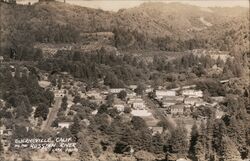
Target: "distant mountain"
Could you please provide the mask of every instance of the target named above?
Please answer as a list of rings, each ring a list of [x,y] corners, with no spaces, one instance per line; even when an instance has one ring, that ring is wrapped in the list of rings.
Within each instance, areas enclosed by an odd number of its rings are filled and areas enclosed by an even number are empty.
[[[124,10],[120,10],[117,14],[117,26],[119,26],[134,31],[134,30],[145,35],[148,39],[155,38],[159,38],[170,37],[170,39],[179,40],[183,41],[195,39],[196,40],[202,39],[205,43],[209,43],[209,44],[218,39],[224,39],[228,36],[232,36],[227,32],[243,32],[244,34],[240,35],[234,35],[233,40],[238,36],[241,40],[236,40],[239,41],[244,40],[239,37],[242,36],[247,36],[249,41],[249,36],[246,32],[248,31],[248,9],[240,7],[228,8],[204,8],[190,5],[186,5],[179,3],[145,3],[140,6],[130,9]]]
[[[137,7],[128,9],[123,9],[116,12],[110,12],[66,4],[59,2],[41,2],[30,6],[1,4],[1,20],[1,47],[17,46],[25,42],[31,44],[34,42],[64,42],[68,43],[81,41],[80,34],[87,32],[95,32],[110,31],[115,33],[115,43],[116,47],[126,50],[131,49],[142,49],[179,50],[183,50],[197,48],[213,47],[223,50],[228,50],[236,46],[245,50],[249,42],[248,19],[249,21],[248,9],[240,7],[228,8],[205,8],[178,3],[145,3]]]

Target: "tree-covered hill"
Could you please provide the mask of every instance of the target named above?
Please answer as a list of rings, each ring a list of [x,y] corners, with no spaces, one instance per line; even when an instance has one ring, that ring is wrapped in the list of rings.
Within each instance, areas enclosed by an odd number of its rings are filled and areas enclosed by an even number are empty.
[[[249,44],[248,18],[248,9],[240,7],[228,8],[205,8],[177,3],[145,3],[137,7],[129,9],[123,9],[116,12],[109,12],[98,9],[93,9],[72,5],[66,4],[59,2],[40,2],[33,5],[13,5],[1,3],[1,47],[3,51],[7,48],[17,48],[25,43],[32,47],[33,42],[56,43],[75,43],[82,40],[79,34],[89,32],[102,32],[107,31],[114,32],[115,36],[115,45],[120,49],[126,50],[131,49],[156,49],[172,51],[179,51],[196,48],[217,48],[221,50],[238,50],[246,51]]]

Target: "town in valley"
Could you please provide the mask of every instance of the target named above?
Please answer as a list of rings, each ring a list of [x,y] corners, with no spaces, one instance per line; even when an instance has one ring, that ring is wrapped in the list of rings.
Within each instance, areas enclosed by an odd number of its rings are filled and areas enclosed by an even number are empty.
[[[202,7],[181,3],[145,2],[134,8],[122,9],[116,12],[90,8],[71,4],[66,1],[48,0],[40,0],[34,3],[20,4],[15,0],[0,0],[1,9],[0,68],[0,160],[7,161],[63,161],[67,160],[72,161],[248,161],[250,157],[250,88],[249,71],[250,67],[249,32],[249,8],[241,7]]]

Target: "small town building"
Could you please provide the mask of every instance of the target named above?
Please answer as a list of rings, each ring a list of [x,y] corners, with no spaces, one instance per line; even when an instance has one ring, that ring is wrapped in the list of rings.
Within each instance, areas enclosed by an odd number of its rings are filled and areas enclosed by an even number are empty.
[[[134,91],[128,90],[126,91],[127,95],[127,98],[132,98],[136,97],[136,93]]]
[[[216,97],[211,97],[211,99],[215,102],[216,102],[220,103],[225,101],[225,97],[223,96],[218,96]]]
[[[191,97],[189,98],[187,98],[184,100],[184,104],[187,105],[192,105],[193,106],[197,104],[198,105],[203,103],[204,102],[203,99],[199,98]]]
[[[115,103],[114,108],[116,108],[118,112],[124,112],[125,106],[124,104],[120,103],[117,104],[116,105]]]
[[[202,100],[200,101],[195,103],[195,106],[198,107],[208,105],[208,103]]]
[[[98,110],[95,110],[91,112],[92,115],[96,115],[98,112]]]
[[[165,101],[170,101],[183,102],[184,100],[184,96],[166,96],[165,98],[164,96],[162,100]]]
[[[133,116],[143,117],[147,117],[152,115],[152,113],[148,112],[149,111],[145,109],[143,110],[132,110],[131,113]]]
[[[11,4],[16,4],[16,0],[2,0],[3,2]]]
[[[145,108],[145,104],[143,100],[141,101],[134,101],[132,104],[132,108],[135,109],[144,109]]]
[[[128,104],[132,104],[133,102],[137,102],[142,101],[143,103],[143,99],[139,96],[134,96],[136,97],[129,98],[127,101]]]
[[[109,92],[113,94],[117,94],[121,92],[121,91],[125,91],[125,88],[112,88],[108,90],[110,91]]]
[[[177,104],[177,101],[172,100],[164,101],[166,100],[162,101],[162,103],[161,103],[163,108],[169,107],[173,105]]]
[[[43,81],[38,81],[39,86],[43,88],[47,88],[52,84],[48,81],[42,80]]]
[[[58,125],[59,128],[67,128],[67,130],[70,126],[71,124],[72,126],[73,122],[59,122]]]
[[[137,88],[137,85],[129,85],[129,89],[134,90]]]
[[[101,94],[106,96],[107,95],[110,93],[107,91],[102,91]]]
[[[152,134],[153,136],[157,134],[158,132],[158,134],[162,134],[163,132],[163,127],[156,126],[154,127],[149,127],[149,128],[152,132]]]
[[[182,114],[180,115],[184,114],[184,109],[185,109],[184,105],[174,105],[170,107],[170,110],[172,115],[177,114]]]
[[[157,100],[159,100],[165,97],[172,96],[176,96],[176,91],[170,90],[156,90],[155,92],[155,96]]]
[[[189,159],[180,158],[175,161],[192,161]]]
[[[183,96],[190,97],[203,97],[203,92],[200,90],[196,90],[186,89],[188,90],[183,90],[182,93]]]
[[[227,79],[225,80],[221,80],[220,83],[223,84],[227,83],[231,80]]]
[[[197,86],[195,85],[186,85],[181,87],[183,88],[181,89],[188,89],[195,88]]]

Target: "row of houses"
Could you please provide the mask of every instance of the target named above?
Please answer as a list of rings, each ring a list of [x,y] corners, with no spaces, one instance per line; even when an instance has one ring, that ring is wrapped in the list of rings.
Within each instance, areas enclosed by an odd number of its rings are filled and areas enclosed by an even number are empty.
[[[203,97],[203,93],[201,90],[189,89],[193,87],[193,86],[188,87],[190,88],[178,88],[178,90],[175,89],[167,90],[166,89],[156,90],[154,94],[155,98],[160,104],[162,108],[166,108],[169,113],[175,115],[173,114],[178,114],[191,113],[191,107],[196,107],[207,104],[206,103],[202,98]]]

